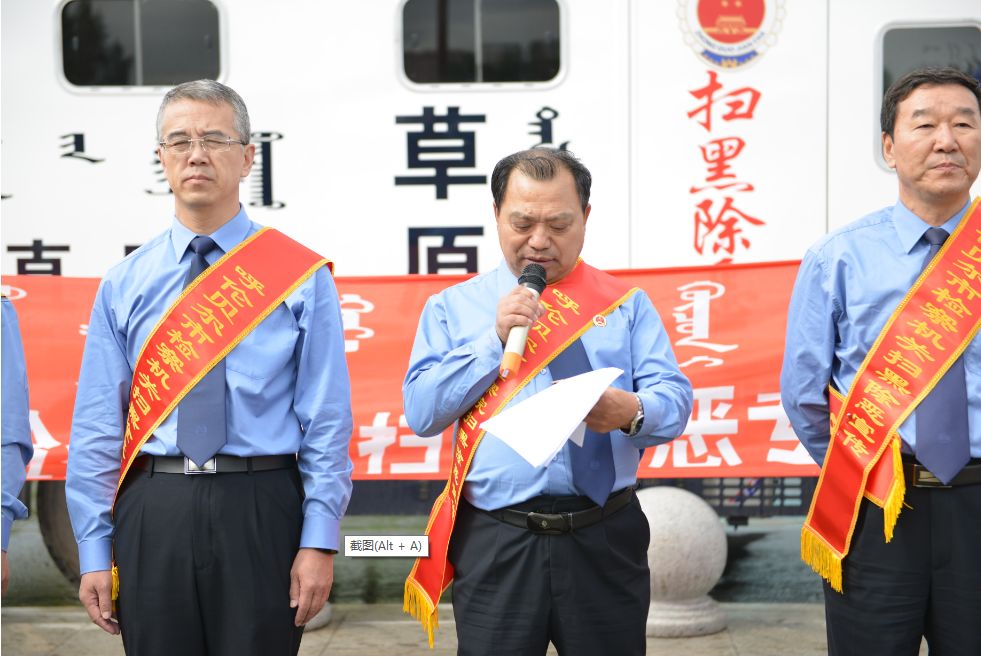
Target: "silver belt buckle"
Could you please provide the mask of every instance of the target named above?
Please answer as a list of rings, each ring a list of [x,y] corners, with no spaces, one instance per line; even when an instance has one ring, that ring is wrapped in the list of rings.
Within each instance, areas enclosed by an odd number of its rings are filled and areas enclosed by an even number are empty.
[[[951,485],[946,485],[933,473],[920,464],[914,464],[913,469],[913,480],[912,485],[915,487],[938,488],[951,488]]]
[[[216,461],[216,457],[213,457],[206,462],[203,466],[199,466],[187,457],[185,455],[184,460],[184,474],[188,475],[205,474],[213,474],[217,473]]]

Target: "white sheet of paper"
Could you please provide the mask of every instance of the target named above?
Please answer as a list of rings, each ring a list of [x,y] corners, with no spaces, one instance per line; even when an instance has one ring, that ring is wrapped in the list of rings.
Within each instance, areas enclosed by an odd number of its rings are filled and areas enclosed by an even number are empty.
[[[534,467],[540,467],[552,459],[570,438],[581,447],[585,429],[583,420],[609,385],[623,372],[617,368],[603,368],[563,380],[507,409],[482,423],[481,427],[503,441]]]

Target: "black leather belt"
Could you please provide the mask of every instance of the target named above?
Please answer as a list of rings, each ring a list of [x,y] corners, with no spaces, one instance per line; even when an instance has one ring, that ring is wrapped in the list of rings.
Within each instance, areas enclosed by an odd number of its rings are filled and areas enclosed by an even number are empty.
[[[611,495],[603,507],[595,506],[582,510],[557,513],[545,513],[511,508],[507,508],[483,512],[501,521],[518,527],[525,528],[535,533],[556,535],[570,532],[593,525],[625,507],[633,499],[634,488],[626,488]]]
[[[143,454],[134,460],[132,467],[153,473],[178,474],[211,474],[264,471],[291,468],[295,467],[297,462],[294,454],[247,457],[239,457],[219,454],[200,467],[185,457],[171,457],[147,455]]]
[[[907,485],[923,488],[947,488],[958,486],[981,484],[981,459],[972,459],[948,484],[944,484],[938,477],[921,464],[903,458],[903,473]]]

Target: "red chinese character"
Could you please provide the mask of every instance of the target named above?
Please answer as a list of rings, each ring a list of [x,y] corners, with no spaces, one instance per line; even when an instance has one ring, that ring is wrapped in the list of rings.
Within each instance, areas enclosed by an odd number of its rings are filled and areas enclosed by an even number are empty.
[[[713,140],[700,147],[703,159],[709,166],[705,181],[712,184],[701,186],[693,186],[688,190],[692,194],[698,193],[707,189],[715,189],[719,190],[728,189],[732,191],[754,191],[754,186],[750,183],[739,181],[716,182],[736,177],[731,171],[729,162],[737,157],[745,146],[744,140],[738,137],[727,137],[721,139]]]
[[[734,207],[732,197],[725,197],[725,202],[720,210],[713,216],[711,212],[713,203],[711,199],[705,199],[696,206],[697,210],[694,216],[695,224],[694,247],[699,254],[703,254],[707,241],[711,244],[712,253],[716,255],[721,249],[731,257],[734,253],[737,246],[737,242],[747,249],[750,245],[749,241],[743,234],[740,225],[744,222],[757,226],[764,225],[763,221],[744,212]]]
[[[740,119],[752,119],[757,104],[761,96],[759,91],[751,87],[743,87],[730,92],[716,99],[714,94],[723,88],[717,79],[717,74],[713,71],[709,71],[709,83],[705,87],[688,92],[697,99],[704,100],[704,104],[687,113],[688,118],[692,118],[696,115],[704,113],[704,120],[698,121],[707,131],[711,132],[712,127],[712,109],[717,100],[729,99],[724,103],[729,109],[721,118],[725,121]]]
[[[706,182],[711,182],[727,178],[732,178],[736,176],[729,172],[729,162],[737,157],[745,146],[745,141],[738,137],[727,137],[710,141],[705,145],[700,147],[704,161],[709,165]]]

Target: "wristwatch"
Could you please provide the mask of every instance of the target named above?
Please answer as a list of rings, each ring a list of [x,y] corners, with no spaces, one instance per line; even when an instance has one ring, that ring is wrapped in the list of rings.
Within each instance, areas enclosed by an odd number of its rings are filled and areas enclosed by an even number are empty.
[[[623,432],[629,437],[637,435],[642,427],[645,415],[644,414],[644,407],[641,399],[639,395],[635,395],[638,405],[638,409],[628,428]]]

